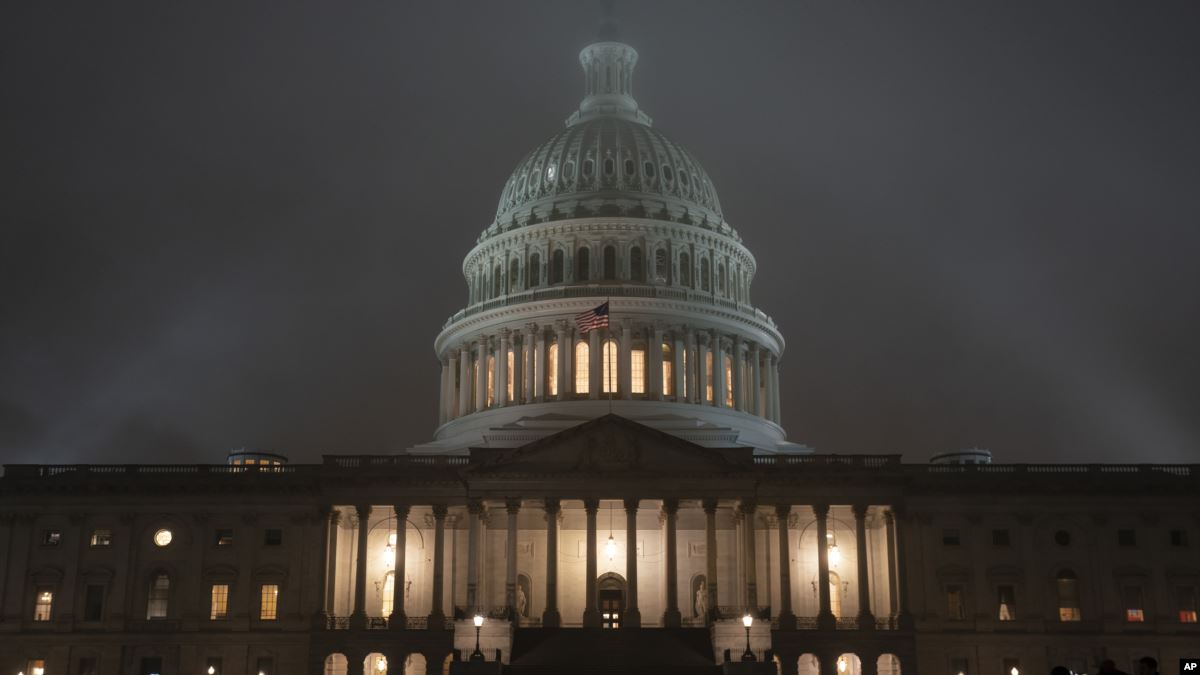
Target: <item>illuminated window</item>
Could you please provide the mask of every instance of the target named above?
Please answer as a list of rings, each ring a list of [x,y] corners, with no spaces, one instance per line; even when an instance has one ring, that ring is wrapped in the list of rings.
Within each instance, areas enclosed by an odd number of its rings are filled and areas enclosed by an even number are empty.
[[[1057,576],[1056,582],[1058,599],[1059,619],[1063,622],[1081,621],[1078,581],[1077,577],[1072,570],[1061,570]]]
[[[223,620],[228,618],[228,601],[230,588],[228,584],[212,584],[210,594],[210,620]]]
[[[111,529],[97,529],[92,532],[90,539],[90,546],[96,548],[102,548],[112,546],[113,534]]]
[[[1010,621],[1015,620],[1015,590],[1013,586],[1009,585],[1002,585],[997,587],[998,605],[998,619],[1001,621]]]
[[[160,573],[153,578],[149,592],[147,606],[147,619],[154,620],[167,618],[169,605],[170,584],[169,575]]]
[[[45,661],[42,659],[32,659],[27,662],[27,670],[33,675],[44,675],[45,671]]]
[[[511,402],[514,398],[514,350],[508,349],[506,356],[507,365],[506,368],[506,392],[507,400]]]
[[[273,621],[277,619],[277,608],[278,602],[279,586],[275,584],[265,584],[261,586],[260,597],[260,620],[267,621]]]
[[[576,344],[575,351],[575,393],[580,394],[584,394],[589,393],[589,345],[586,341],[581,341]]]
[[[1125,586],[1122,591],[1122,595],[1124,600],[1126,621],[1132,623],[1140,623],[1144,622],[1144,612],[1142,590],[1140,586]]]
[[[613,340],[608,340],[603,344],[602,353],[603,357],[602,368],[602,393],[609,393],[616,392],[618,388],[617,380],[618,376],[617,369],[617,343]]]
[[[662,360],[662,370],[663,376],[662,391],[665,396],[672,396],[675,394],[674,389],[673,364],[673,352],[672,348],[669,344],[664,342],[662,346],[663,359]]]
[[[646,390],[646,353],[644,349],[633,349],[631,353],[630,366],[631,364],[631,393],[638,394],[644,394]]]
[[[169,545],[173,539],[173,533],[168,529],[158,529],[153,536],[153,541],[155,545],[161,548]]]
[[[47,530],[43,532],[42,545],[45,546],[58,546],[61,542],[62,536],[60,530]]]
[[[1197,606],[1196,589],[1193,587],[1179,587],[1176,591],[1176,595],[1179,605],[1179,622],[1193,624],[1197,623]]]
[[[51,620],[51,613],[53,602],[53,591],[48,587],[39,587],[36,592],[35,606],[34,611],[33,620],[37,622],[46,622]]]
[[[217,529],[214,534],[215,546],[222,547],[232,546],[234,539],[234,534],[232,529]]]
[[[550,396],[558,396],[558,384],[557,380],[558,370],[558,346],[555,342],[549,345],[547,352],[547,368],[546,366],[547,378],[546,386]]]
[[[714,401],[713,380],[714,376],[713,369],[714,356],[712,350],[706,352],[705,375],[706,382],[705,385],[705,398],[703,402],[706,403],[710,401]]]
[[[488,355],[486,362],[486,406],[491,407],[494,401],[494,379],[495,359],[493,355]]]
[[[950,620],[963,620],[965,617],[965,611],[963,599],[963,587],[960,585],[948,585],[946,588],[947,604],[947,615]]]
[[[726,407],[733,407],[733,385],[732,358],[727,355],[724,357],[725,361],[725,390]]]

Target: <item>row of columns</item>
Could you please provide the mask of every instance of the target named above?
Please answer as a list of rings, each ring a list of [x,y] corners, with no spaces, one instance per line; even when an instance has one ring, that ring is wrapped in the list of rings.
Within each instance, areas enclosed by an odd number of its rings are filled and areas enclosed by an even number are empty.
[[[665,498],[661,506],[665,527],[664,576],[667,602],[661,625],[672,628],[682,625],[678,599],[677,518],[680,500]],[[558,609],[558,522],[562,502],[550,498],[543,500],[547,547],[545,604],[542,622],[545,627],[560,627],[562,617]],[[888,556],[888,578],[891,615],[903,621],[908,617],[906,593],[902,590],[905,568],[899,521],[891,508],[884,512]],[[586,527],[586,554],[584,627],[599,627],[601,623],[597,602],[597,516],[600,499],[585,499]],[[779,544],[780,607],[777,618],[781,630],[795,629],[797,621],[791,606],[789,519],[791,504],[775,505]],[[811,507],[816,520],[818,564],[819,629],[835,629],[836,621],[831,609],[827,536],[829,504],[816,504]],[[626,602],[624,626],[640,627],[636,552],[638,499],[627,499],[622,503],[626,512]],[[434,541],[431,611],[428,617],[428,628],[437,630],[443,626],[445,526],[448,509],[446,505],[433,505]],[[871,611],[867,545],[865,531],[866,505],[853,505],[856,528],[858,592],[858,625],[861,630],[875,629],[875,618]],[[736,506],[745,521],[743,547],[745,578],[743,603],[745,611],[757,613],[759,608],[756,578],[756,503],[746,499]],[[356,506],[359,521],[355,570],[356,580],[351,628],[366,629],[367,543],[371,505]],[[482,501],[469,501],[467,601],[469,613],[481,611],[478,573],[480,568]],[[505,602],[510,616],[516,616],[518,514],[522,506],[520,499],[505,500],[507,519]],[[717,499],[704,499],[707,600],[711,618],[716,616],[718,591],[716,521]],[[323,552],[326,562],[321,572],[327,614],[333,606],[333,583],[338,511],[330,511]],[[395,570],[405,570],[406,524],[410,508],[406,503],[392,506],[397,521]],[[390,628],[403,630],[407,625],[403,579],[394,582]]]
[[[586,337],[588,344],[588,399],[606,398],[602,385],[604,377],[615,376],[617,387],[612,394],[626,400],[633,398],[632,350],[635,338],[646,342],[644,382],[638,397],[728,407],[780,422],[778,356],[763,346],[740,337],[685,325],[672,327],[670,340],[663,324],[638,325],[626,319],[609,329],[592,330]],[[504,328],[495,333],[447,350],[441,361],[441,395],[439,401],[439,420],[442,424],[472,412],[518,404],[574,399],[583,394],[575,394],[575,345],[580,338],[569,321],[557,320],[551,328],[530,322],[520,333]],[[611,339],[617,342],[615,373],[605,373],[603,345]],[[664,363],[669,363],[673,374],[669,393],[664,390]],[[550,365],[548,346],[558,344],[556,363]],[[731,357],[730,374],[723,365],[726,354]],[[664,342],[672,348],[669,360],[662,350]],[[508,373],[510,349],[512,353],[512,374]],[[511,375],[512,395],[507,390]],[[708,373],[710,354],[713,372]]]

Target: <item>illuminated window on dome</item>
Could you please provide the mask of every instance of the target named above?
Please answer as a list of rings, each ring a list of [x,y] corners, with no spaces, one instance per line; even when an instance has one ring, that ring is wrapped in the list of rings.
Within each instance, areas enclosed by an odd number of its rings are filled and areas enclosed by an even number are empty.
[[[613,340],[608,340],[603,344],[602,383],[602,393],[609,393],[616,392],[618,388],[617,381],[617,343]]]
[[[558,385],[557,381],[558,369],[558,344],[551,343],[547,351],[547,363],[546,367],[547,379],[546,386],[550,396],[558,396]]]
[[[705,355],[705,377],[706,381],[705,386],[705,398],[703,402],[707,403],[714,400],[713,381],[714,377],[713,368],[713,351],[707,351]]]
[[[725,395],[727,407],[733,407],[733,387],[732,362],[732,358],[728,355],[724,357],[725,359],[725,386],[726,390]]]
[[[546,177],[548,181],[554,181],[557,174],[556,171],[556,167],[553,163],[547,166],[546,173]]]
[[[581,341],[575,346],[575,393],[580,394],[585,394],[589,393],[589,372],[590,368],[589,359],[589,346],[587,342]]]
[[[506,392],[507,400],[511,402],[514,398],[514,352],[511,348],[507,351]]]
[[[671,345],[664,342],[662,346],[663,359],[662,360],[663,376],[662,391],[665,396],[674,396],[673,358],[673,351]]]
[[[638,394],[645,394],[646,372],[646,351],[643,349],[634,349],[631,353],[631,393]]]
[[[495,360],[494,356],[490,355],[487,357],[486,366],[487,370],[486,375],[486,406],[492,406],[495,398],[494,385],[494,378]]]

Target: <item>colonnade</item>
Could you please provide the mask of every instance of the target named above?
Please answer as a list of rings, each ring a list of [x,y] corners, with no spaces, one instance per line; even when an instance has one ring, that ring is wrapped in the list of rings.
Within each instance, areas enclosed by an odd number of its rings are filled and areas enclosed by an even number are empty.
[[[689,325],[666,325],[660,322],[615,321],[609,328],[594,330],[580,337],[571,321],[559,320],[548,326],[529,322],[521,331],[504,328],[447,349],[441,363],[441,395],[439,399],[439,420],[441,424],[474,412],[516,405],[554,401],[607,398],[670,401],[729,408],[780,422],[778,355],[768,347],[735,334]]]

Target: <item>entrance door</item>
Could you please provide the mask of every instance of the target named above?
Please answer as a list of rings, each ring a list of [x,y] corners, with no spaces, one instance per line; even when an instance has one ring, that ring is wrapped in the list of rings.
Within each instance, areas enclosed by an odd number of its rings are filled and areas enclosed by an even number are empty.
[[[625,604],[626,581],[617,574],[608,573],[599,577],[597,585],[597,604],[601,618],[601,627],[605,629],[615,629],[621,627]]]

